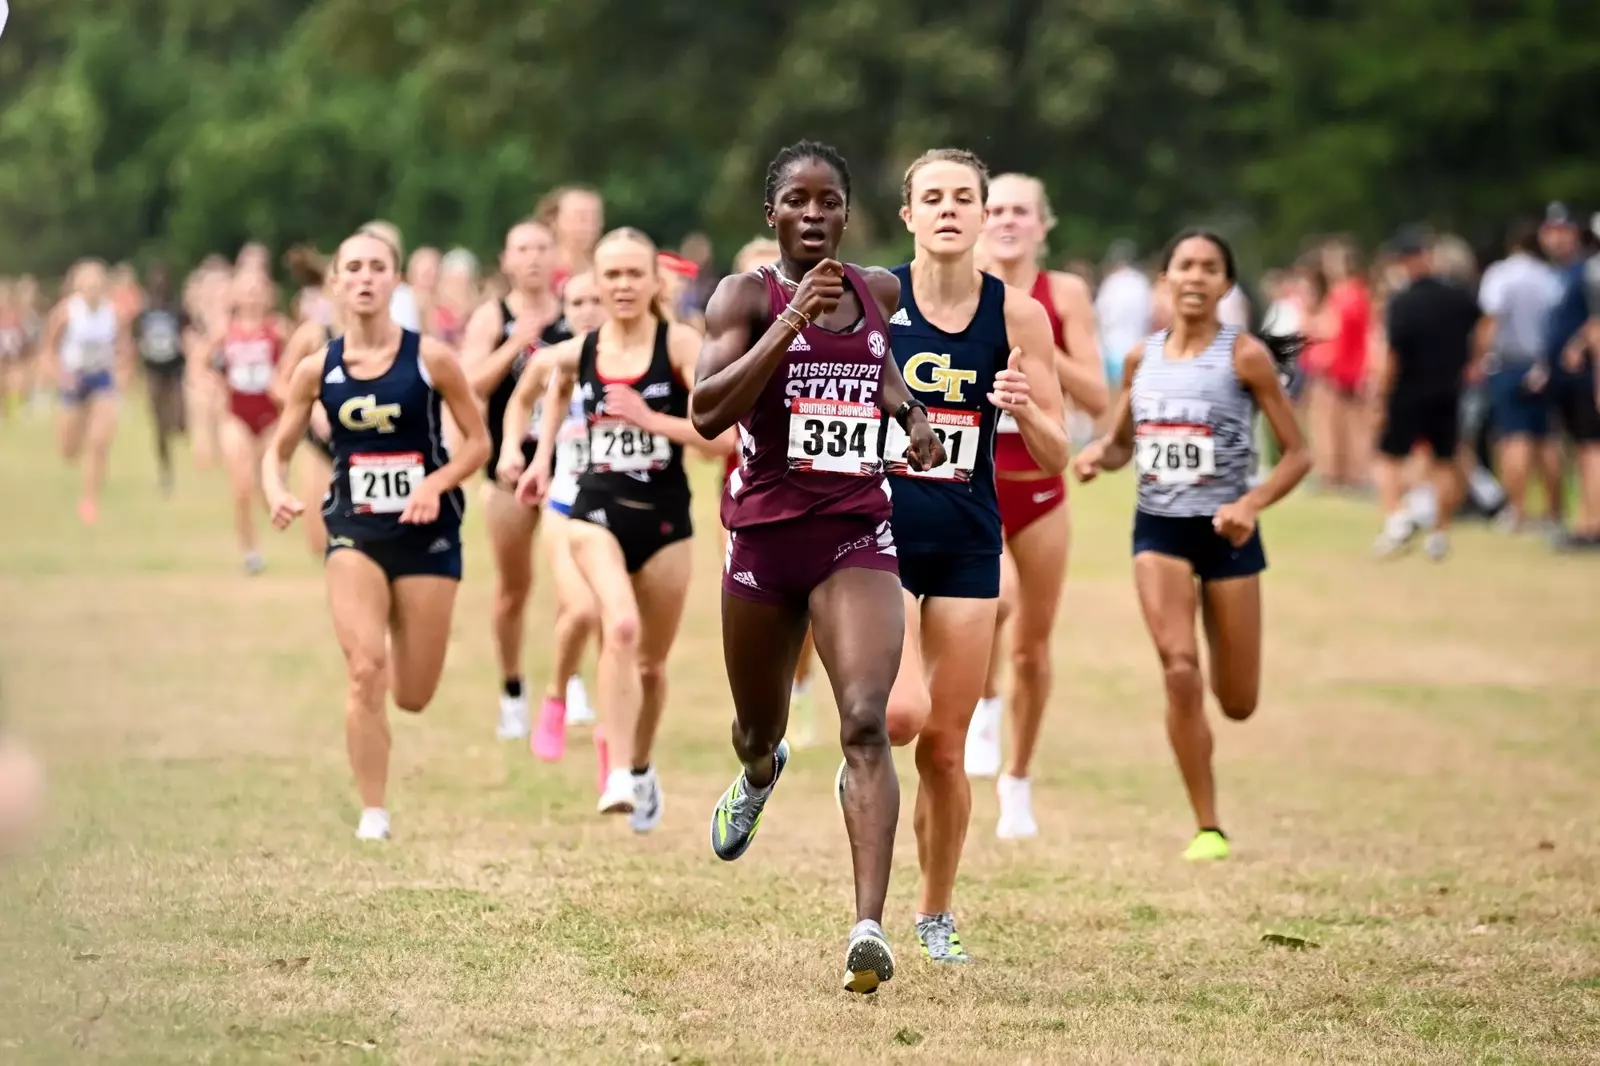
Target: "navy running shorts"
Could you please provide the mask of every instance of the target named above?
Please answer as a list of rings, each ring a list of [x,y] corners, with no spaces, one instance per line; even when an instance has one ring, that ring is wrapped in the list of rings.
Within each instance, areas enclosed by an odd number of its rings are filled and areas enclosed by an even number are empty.
[[[1000,595],[1001,555],[989,553],[984,554],[949,552],[909,552],[902,549],[899,553],[899,573],[902,587],[919,600],[929,597],[982,599],[995,599]]]
[[[1135,556],[1148,552],[1177,558],[1188,562],[1197,578],[1203,582],[1251,576],[1264,571],[1267,565],[1259,525],[1245,544],[1237,548],[1214,530],[1211,516],[1175,517],[1154,515],[1136,509],[1133,527],[1132,550]]]
[[[395,536],[368,540],[329,531],[326,555],[330,556],[337,550],[354,550],[372,559],[382,570],[389,581],[412,576],[434,576],[459,581],[463,573],[463,552],[459,531],[424,530],[405,532]]]

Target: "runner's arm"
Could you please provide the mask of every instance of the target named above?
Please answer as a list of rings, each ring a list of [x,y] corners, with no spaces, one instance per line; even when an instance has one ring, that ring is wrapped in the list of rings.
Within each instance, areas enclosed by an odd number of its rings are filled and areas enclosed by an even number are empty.
[[[1267,478],[1243,498],[1257,513],[1285,497],[1309,473],[1311,462],[1305,440],[1278,375],[1277,367],[1265,345],[1256,338],[1242,334],[1236,339],[1233,357],[1236,376],[1249,388],[1279,444],[1280,457]]]
[[[1069,439],[1066,431],[1061,383],[1056,372],[1059,362],[1047,315],[1042,305],[1022,290],[1008,287],[1004,306],[1008,343],[1014,349],[1020,349],[1017,369],[1023,372],[1028,382],[1028,401],[1013,413],[1028,453],[1046,474],[1060,474],[1070,461]]]
[[[39,358],[40,366],[40,377],[48,387],[57,388],[61,387],[63,371],[60,355],[60,341],[66,325],[67,305],[64,301],[55,306],[48,315],[40,344]]]
[[[498,303],[491,301],[482,304],[471,314],[461,344],[461,363],[474,394],[481,400],[487,398],[508,374],[517,355],[526,344],[515,334],[497,346],[495,340],[505,326]]]
[[[653,420],[655,425],[643,427],[678,444],[691,448],[698,454],[713,458],[720,458],[732,453],[738,432],[731,427],[710,440],[702,437],[689,419],[659,414]],[[668,352],[673,371],[682,382],[692,390],[695,371],[702,343],[702,334],[695,327],[679,323],[669,325],[668,340]]]
[[[689,420],[700,437],[710,441],[729,431],[754,406],[775,370],[782,362],[796,332],[777,318],[757,337],[753,326],[766,312],[766,286],[757,275],[745,273],[727,276],[719,282],[706,310],[706,333],[699,353],[689,404]]]
[[[1064,349],[1056,349],[1055,365],[1061,390],[1077,407],[1098,421],[1109,408],[1111,399],[1103,362],[1098,345],[1095,313],[1088,287],[1082,279],[1070,274],[1052,272],[1048,275],[1052,296],[1063,317]]]
[[[309,423],[313,406],[317,399],[322,377],[320,362],[308,358],[300,361],[292,370],[284,401],[272,439],[263,454],[261,471],[263,494],[269,502],[285,494],[289,463]]]
[[[580,336],[558,343],[540,354],[546,358],[548,381],[545,391],[543,413],[534,456],[528,469],[549,471],[551,465],[559,431],[570,405],[584,338]],[[525,426],[531,415],[535,394],[531,392],[523,400],[527,405],[524,421],[517,424]],[[520,442],[522,435],[506,432],[503,448],[513,447],[513,440]],[[505,426],[512,427],[509,406]],[[525,370],[524,379],[530,375]]]
[[[454,488],[487,462],[490,449],[488,431],[465,372],[449,346],[431,337],[421,337],[420,342],[420,356],[436,391],[441,397],[460,434],[460,438],[449,461],[428,477],[435,478],[444,492]]]
[[[1143,354],[1143,343],[1134,346],[1123,363],[1123,380],[1114,404],[1107,433],[1100,439],[1102,444],[1101,469],[1108,471],[1119,470],[1132,460],[1134,449],[1134,423],[1131,407],[1131,386]]]
[[[275,368],[273,378],[268,388],[269,395],[280,408],[284,408],[288,401],[291,380],[300,362],[313,351],[313,341],[320,341],[323,335],[322,326],[309,321],[300,325],[291,335]]]

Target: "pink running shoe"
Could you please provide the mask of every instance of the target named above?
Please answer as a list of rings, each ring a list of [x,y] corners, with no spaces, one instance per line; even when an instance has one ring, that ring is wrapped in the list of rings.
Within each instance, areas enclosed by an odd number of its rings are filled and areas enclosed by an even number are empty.
[[[85,525],[94,525],[98,518],[98,505],[93,499],[83,498],[78,503],[77,512],[81,522]]]
[[[547,762],[561,761],[565,751],[566,734],[565,723],[566,708],[564,701],[547,698],[542,702],[538,721],[530,740],[530,747],[533,754],[540,759]]]

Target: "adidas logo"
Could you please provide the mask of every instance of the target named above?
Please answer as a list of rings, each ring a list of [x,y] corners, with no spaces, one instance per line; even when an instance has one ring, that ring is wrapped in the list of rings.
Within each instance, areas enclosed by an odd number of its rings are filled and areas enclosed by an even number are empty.
[[[324,382],[330,384],[341,384],[346,382],[346,376],[341,366],[336,366],[324,377]]]
[[[752,573],[748,571],[740,571],[732,574],[733,580],[746,586],[752,588],[758,588],[760,587],[756,579]]]
[[[903,307],[898,309],[889,320],[889,324],[909,327],[911,324],[907,310]]]
[[[443,553],[449,551],[451,547],[450,539],[441,537],[435,540],[429,547],[428,552],[431,554]]]
[[[797,334],[787,349],[790,352],[804,351],[809,352],[811,347],[804,337]]]

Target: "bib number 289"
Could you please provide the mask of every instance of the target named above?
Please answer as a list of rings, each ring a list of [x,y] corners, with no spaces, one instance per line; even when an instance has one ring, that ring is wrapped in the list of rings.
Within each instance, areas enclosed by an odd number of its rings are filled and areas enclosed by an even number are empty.
[[[864,476],[877,474],[881,467],[878,453],[880,414],[875,406],[832,400],[795,399],[791,401],[788,456],[790,467],[797,470]]]

